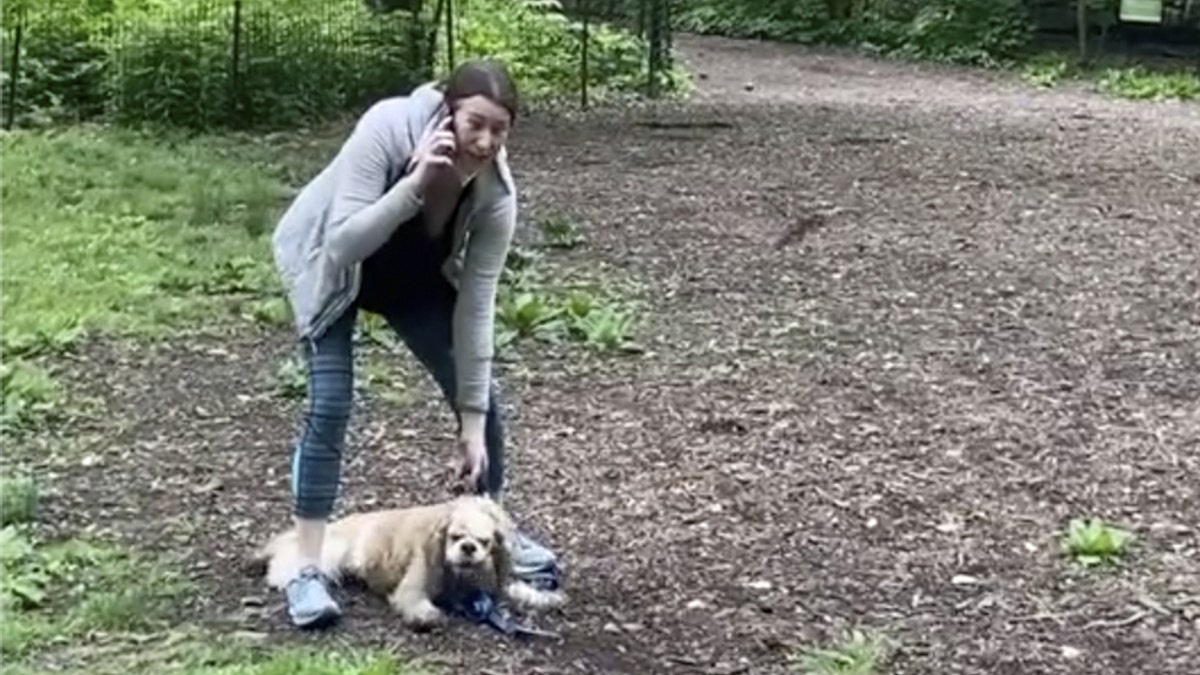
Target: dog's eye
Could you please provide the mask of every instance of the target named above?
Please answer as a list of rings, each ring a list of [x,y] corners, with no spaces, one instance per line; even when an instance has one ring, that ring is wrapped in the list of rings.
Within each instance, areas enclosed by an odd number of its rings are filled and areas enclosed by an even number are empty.
[[[450,540],[453,542],[457,542],[464,538],[463,537],[464,535],[456,533],[450,535]]]

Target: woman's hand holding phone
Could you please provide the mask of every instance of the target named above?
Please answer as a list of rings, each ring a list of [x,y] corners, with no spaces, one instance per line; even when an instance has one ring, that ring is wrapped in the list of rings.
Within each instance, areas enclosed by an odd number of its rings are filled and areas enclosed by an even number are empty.
[[[456,143],[452,125],[452,116],[447,116],[427,135],[419,142],[413,157],[415,162],[414,177],[422,194],[428,189],[440,171],[455,168]]]

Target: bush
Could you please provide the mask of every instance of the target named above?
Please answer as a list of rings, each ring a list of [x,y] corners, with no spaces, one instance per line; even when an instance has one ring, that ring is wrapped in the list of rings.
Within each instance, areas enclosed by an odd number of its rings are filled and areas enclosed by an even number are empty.
[[[236,14],[232,0],[198,5],[189,12],[147,13],[124,19],[132,28],[130,37],[112,50],[115,67],[113,82],[121,122],[149,121],[207,129],[227,123],[244,127],[289,127],[367,104],[371,99],[404,91],[416,81],[419,68],[409,60],[402,14],[374,15],[357,0],[311,0],[289,4],[245,2]]]
[[[5,4],[4,19],[10,42],[20,29],[19,56],[14,65],[10,48],[5,50],[2,76],[5,95],[16,70],[15,121],[26,126],[93,119],[103,115],[128,124],[159,123],[197,129],[225,126],[285,128],[360,107],[379,97],[403,92],[428,74],[416,42],[421,27],[408,13],[377,13],[361,0],[244,0],[236,11],[235,0],[73,0],[38,4],[28,1]]]
[[[1022,0],[938,0],[923,7],[909,25],[904,43],[898,50],[902,53],[922,58],[970,65],[995,66],[1012,61],[1028,45],[1032,32],[1032,23]]]
[[[36,124],[65,119],[86,119],[103,113],[105,109],[104,76],[106,52],[101,40],[106,23],[88,0],[63,0],[55,3],[53,10],[27,2],[4,2],[3,21],[7,34],[0,64],[0,85],[8,106],[14,106],[14,120],[21,124]],[[20,34],[15,101],[10,98],[14,66],[12,45],[16,38],[19,24]]]
[[[457,19],[460,27],[455,45],[456,58],[488,57],[503,60],[520,84],[523,97],[533,100],[543,100],[578,95],[581,83],[582,23],[567,16],[557,0],[471,0],[463,15]],[[648,48],[645,42],[632,33],[593,21],[589,26],[589,61],[588,78],[589,98],[593,100],[633,95],[644,90],[648,82]],[[677,93],[686,89],[687,80],[681,68],[675,67],[660,80],[663,93]],[[445,50],[438,50],[439,66],[445,67]]]
[[[11,41],[19,24],[21,33],[18,62],[12,63],[11,49],[4,50],[3,81],[6,87],[15,69],[17,90],[11,101],[20,125],[47,124],[105,117],[131,125],[150,123],[204,130],[223,126],[287,128],[358,110],[380,97],[398,94],[431,77],[435,2],[426,2],[420,15],[382,0],[244,0],[236,11],[235,0],[65,0],[53,3],[14,0],[4,5],[5,26]],[[554,97],[579,91],[579,27],[558,11],[557,0],[474,0],[455,4],[459,11],[456,51],[459,56],[486,55],[508,59],[531,99]],[[642,41],[624,31],[598,25],[591,30],[589,87],[598,95],[635,92],[646,85],[646,51]],[[679,69],[667,73],[664,90],[679,91],[687,84]]]
[[[703,0],[680,13],[677,24],[695,32],[851,46],[872,52],[966,64],[992,66],[1011,60],[1029,43],[1033,24],[1021,0],[880,0],[863,4],[839,3],[826,0],[804,0],[797,2],[778,0]]]

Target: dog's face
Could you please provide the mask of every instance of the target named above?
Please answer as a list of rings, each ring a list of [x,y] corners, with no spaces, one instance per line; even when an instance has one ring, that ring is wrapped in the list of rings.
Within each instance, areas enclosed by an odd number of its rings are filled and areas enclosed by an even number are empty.
[[[506,520],[495,503],[485,498],[467,498],[455,504],[446,523],[444,560],[448,566],[461,572],[481,571],[486,568],[499,569],[505,564],[507,552],[505,548]]]

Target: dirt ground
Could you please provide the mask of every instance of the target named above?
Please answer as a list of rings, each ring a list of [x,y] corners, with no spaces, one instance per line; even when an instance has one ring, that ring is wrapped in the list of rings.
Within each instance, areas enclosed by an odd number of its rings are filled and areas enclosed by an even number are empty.
[[[563,638],[520,643],[465,624],[435,635],[409,636],[374,599],[350,596],[347,619],[332,637],[292,637],[278,600],[245,573],[239,557],[287,519],[287,452],[299,403],[280,403],[268,386],[289,345],[288,329],[128,350],[99,345],[74,364],[81,391],[112,394],[112,420],[97,427],[96,465],[57,466],[55,511],[70,528],[110,524],[152,549],[178,554],[207,592],[195,602],[210,620],[271,639],[332,640],[391,646],[470,673],[784,673],[791,652],[854,625],[883,630],[901,647],[884,672],[899,674],[1190,674],[1200,672],[1200,362],[1200,105],[1126,103],[1075,90],[1039,92],[990,76],[747,42],[680,37],[684,56],[702,74],[697,102],[679,110],[524,121],[511,151],[514,168],[530,210],[566,209],[586,222],[587,245],[556,255],[565,266],[638,281],[649,308],[642,355],[596,356],[573,351],[532,352],[502,373],[512,434],[510,500],[519,517],[563,556],[572,605],[541,622]],[[451,426],[439,400],[364,405],[355,418],[342,507],[354,509],[444,497]],[[1058,554],[1058,536],[1072,516],[1113,518],[1138,534],[1133,556],[1123,569],[1084,573]]]

